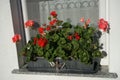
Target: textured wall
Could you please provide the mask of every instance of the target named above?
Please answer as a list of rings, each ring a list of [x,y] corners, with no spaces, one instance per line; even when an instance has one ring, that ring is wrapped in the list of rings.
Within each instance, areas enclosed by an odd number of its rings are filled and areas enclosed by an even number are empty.
[[[16,49],[15,44],[12,43],[11,38],[14,34],[13,32],[13,28],[11,16],[9,0],[0,0],[0,80],[49,80],[47,79],[52,80],[89,80],[114,80],[114,79],[95,78],[81,77],[67,76],[58,76],[50,75],[52,76],[44,75],[29,75],[23,74],[25,75],[17,74],[12,74],[11,72],[14,68],[18,68],[18,64],[17,60]],[[120,4],[119,6],[120,0],[108,0],[110,1],[109,6],[110,4],[110,14],[109,18],[111,26],[110,43],[110,71],[113,72],[117,72],[120,76],[120,63],[119,65],[120,57],[119,59],[120,53],[120,46],[119,48],[120,40],[120,36],[119,38],[120,30],[119,32],[120,26],[119,28],[120,11],[118,10],[120,6]],[[118,77],[116,80],[120,80],[120,78]]]

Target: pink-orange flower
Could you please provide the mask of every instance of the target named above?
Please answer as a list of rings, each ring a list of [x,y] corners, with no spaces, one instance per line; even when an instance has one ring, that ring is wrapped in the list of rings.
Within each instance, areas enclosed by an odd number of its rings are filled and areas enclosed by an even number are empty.
[[[34,21],[32,20],[27,20],[29,21],[25,22],[25,27],[32,27],[34,25]]]
[[[84,22],[84,17],[82,17],[81,19],[80,17],[80,22]]]
[[[41,28],[38,28],[39,33],[42,34],[43,34],[45,29],[43,27],[39,27]]]
[[[21,40],[21,35],[20,34],[16,34],[12,37],[12,41],[15,43]]]
[[[46,41],[48,40],[44,38],[40,38],[38,41],[38,45],[41,47],[45,47],[48,41]]]
[[[89,24],[91,20],[89,19],[87,19],[86,22],[87,26]]]
[[[102,31],[106,31],[108,27],[108,22],[103,19],[100,19],[98,23],[99,29],[104,30]]]
[[[54,17],[58,16],[57,15],[56,11],[52,11],[51,13],[50,11],[50,15]]]

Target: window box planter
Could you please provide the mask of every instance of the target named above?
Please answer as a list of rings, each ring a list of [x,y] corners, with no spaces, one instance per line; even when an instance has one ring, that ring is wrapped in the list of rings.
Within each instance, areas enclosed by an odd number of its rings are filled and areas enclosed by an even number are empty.
[[[35,71],[39,72],[37,71],[42,72],[52,72],[56,73],[54,72],[65,73],[85,73],[86,74],[95,73],[99,71],[101,67],[100,64],[100,58],[97,58],[93,59],[93,60],[92,64],[85,64],[78,60],[65,60],[67,61],[59,60],[58,63],[60,64],[56,64],[53,66],[54,65],[50,65],[52,64],[45,59],[43,58],[38,58],[37,61],[32,61],[28,62],[27,69],[30,71]],[[60,65],[60,67],[58,66],[56,65]]]

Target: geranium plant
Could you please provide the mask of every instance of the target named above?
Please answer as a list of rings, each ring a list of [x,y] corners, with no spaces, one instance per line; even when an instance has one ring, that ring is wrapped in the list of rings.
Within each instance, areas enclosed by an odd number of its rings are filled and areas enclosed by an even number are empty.
[[[48,18],[49,20],[49,24],[44,24],[39,27],[38,25],[37,29],[37,33],[36,36],[32,37],[24,47],[21,53],[22,53],[23,56],[26,56],[28,62],[29,61],[36,61],[37,59],[37,57],[43,57],[49,61],[53,61],[58,57],[62,58],[64,60],[79,60],[84,63],[92,63],[92,59],[97,57],[101,58],[103,57],[102,52],[101,50],[100,50],[102,46],[99,40],[102,34],[101,31],[106,32],[109,30],[108,22],[103,19],[100,19],[98,22],[98,27],[92,26],[90,24],[90,19],[85,20],[84,17],[80,19],[80,22],[85,25],[73,25],[69,22],[65,22],[57,18],[57,14],[56,11],[52,11],[51,13],[50,11],[50,17]],[[25,27],[28,28],[34,29],[35,27],[36,22],[32,20],[28,20],[25,24]],[[17,34],[14,38],[13,36],[13,42],[16,42],[20,40],[20,35]]]

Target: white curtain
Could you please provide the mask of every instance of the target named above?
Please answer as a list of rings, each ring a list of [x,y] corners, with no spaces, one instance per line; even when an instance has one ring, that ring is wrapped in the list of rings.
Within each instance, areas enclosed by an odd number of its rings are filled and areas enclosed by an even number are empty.
[[[58,16],[58,17],[60,20],[69,21],[74,25],[80,23],[80,18],[83,17],[86,19],[90,18],[92,23],[96,23],[99,17],[99,0],[27,0],[28,19],[31,19],[36,21],[40,23],[41,24],[48,23],[48,18],[50,11],[56,10],[55,11],[57,12]]]

